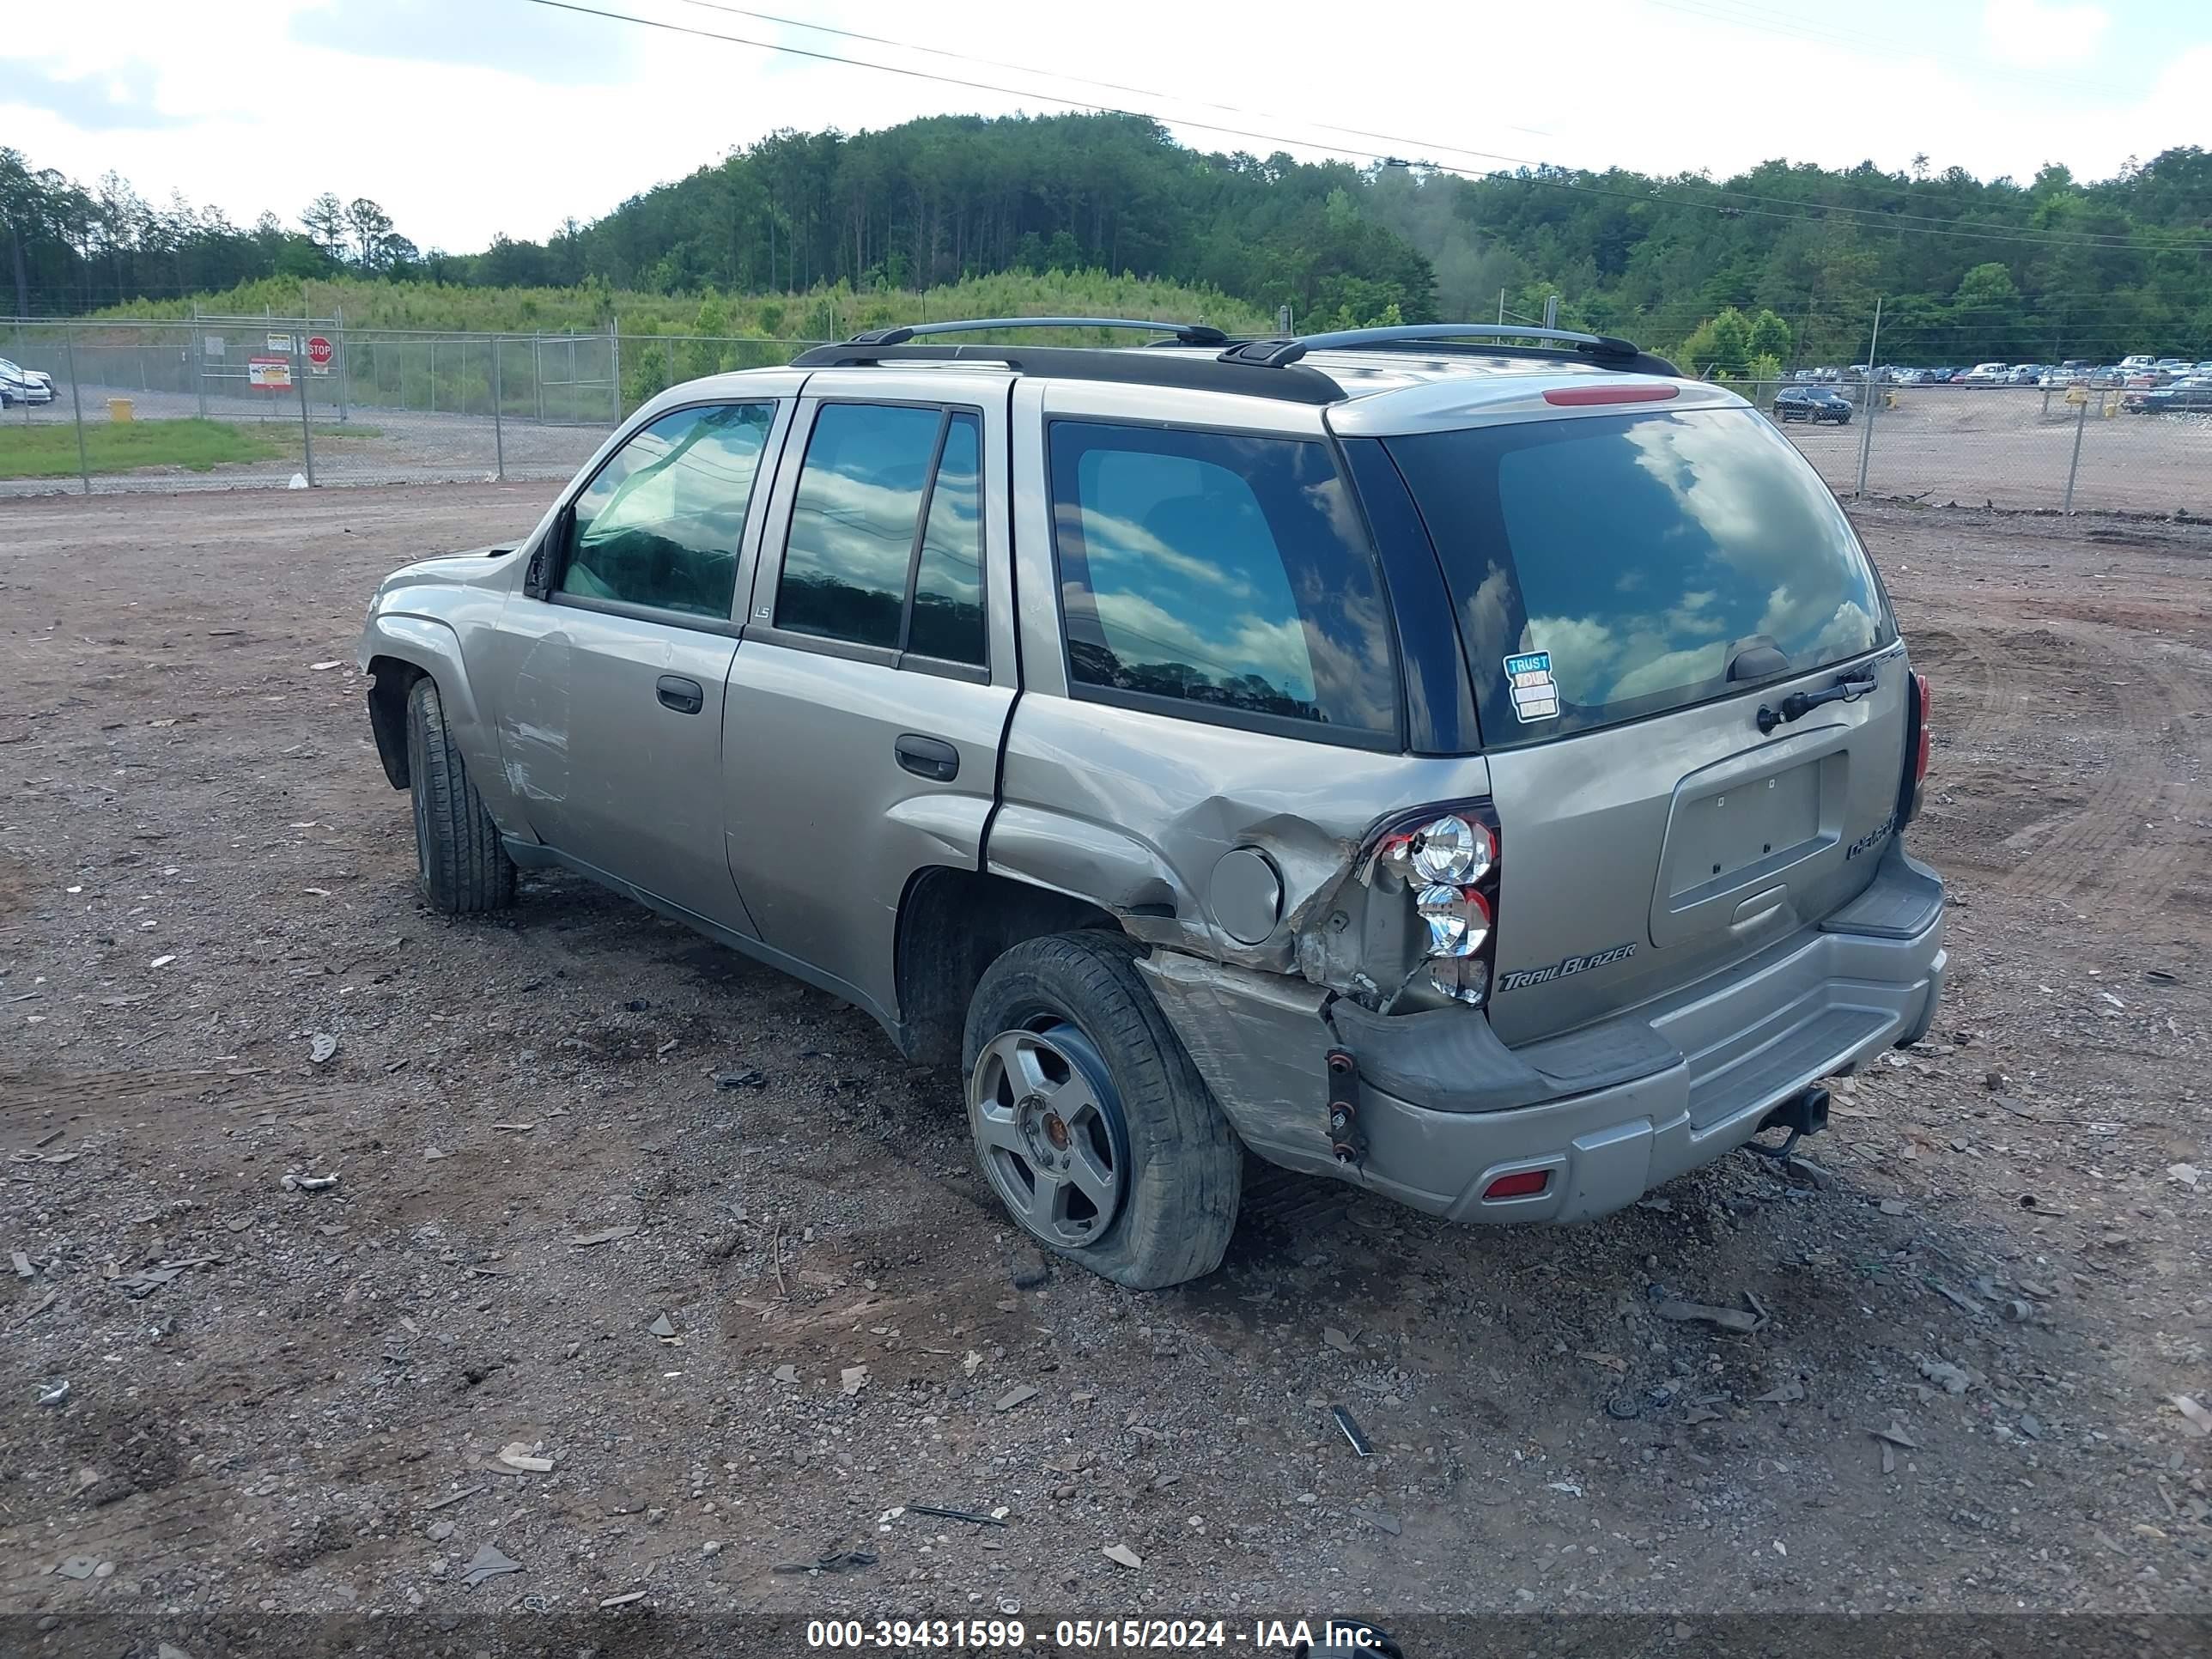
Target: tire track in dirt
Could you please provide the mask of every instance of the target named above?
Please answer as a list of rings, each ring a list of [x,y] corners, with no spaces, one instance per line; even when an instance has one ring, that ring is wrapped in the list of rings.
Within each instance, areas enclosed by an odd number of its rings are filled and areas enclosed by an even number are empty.
[[[2107,920],[2154,916],[2163,911],[2180,873],[2183,839],[2158,834],[2157,821],[2172,817],[2172,791],[2188,785],[2168,775],[2171,763],[2160,751],[2171,726],[2205,706],[2204,686],[2197,674],[2141,657],[2139,640],[2104,625],[2054,619],[2048,624],[2086,657],[2131,665],[2150,684],[2131,684],[2110,694],[2104,706],[2115,719],[2099,733],[2108,758],[2080,805],[2058,815],[2051,835],[2063,858],[2030,858],[2003,881],[2008,892],[2053,903],[2073,903],[2084,889],[2103,895]]]

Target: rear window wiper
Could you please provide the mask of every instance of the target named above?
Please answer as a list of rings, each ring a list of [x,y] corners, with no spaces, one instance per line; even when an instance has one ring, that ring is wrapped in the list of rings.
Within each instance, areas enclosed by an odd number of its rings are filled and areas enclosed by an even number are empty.
[[[1870,670],[1859,678],[1845,677],[1827,688],[1817,691],[1792,693],[1780,700],[1778,708],[1763,704],[1758,711],[1757,723],[1762,734],[1769,734],[1780,724],[1797,721],[1816,707],[1836,702],[1852,702],[1876,690],[1878,680]]]

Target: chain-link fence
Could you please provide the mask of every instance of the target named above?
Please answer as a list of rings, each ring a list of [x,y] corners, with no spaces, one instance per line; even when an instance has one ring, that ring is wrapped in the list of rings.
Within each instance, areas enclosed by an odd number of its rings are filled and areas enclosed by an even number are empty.
[[[179,322],[0,322],[0,492],[144,489],[568,477],[625,416],[666,386],[720,371],[782,363],[815,341],[588,332],[538,336],[346,328],[337,319],[203,318]],[[1863,379],[1829,385],[1795,379],[1736,386],[1772,415],[1841,496],[1905,497],[1933,504],[2066,511],[2125,511],[2212,516],[2212,396],[2180,386],[1868,383]]]
[[[2028,510],[2129,512],[2212,517],[2212,392],[2200,396],[2192,389],[2055,381],[2052,385],[1846,384],[1814,388],[1788,380],[1735,387],[1772,416],[1839,495],[1913,500],[1933,505]],[[1802,395],[1808,389],[1835,394],[1843,405]]]
[[[0,493],[129,490],[569,477],[624,416],[668,385],[715,372],[787,362],[813,341],[594,333],[525,336],[345,328],[336,319],[206,317],[179,322],[0,321]]]

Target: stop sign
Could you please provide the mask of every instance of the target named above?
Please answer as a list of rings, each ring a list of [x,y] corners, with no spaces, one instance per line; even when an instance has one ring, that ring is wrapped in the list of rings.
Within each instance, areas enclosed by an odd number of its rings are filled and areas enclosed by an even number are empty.
[[[319,336],[310,337],[307,344],[307,356],[311,363],[317,368],[326,367],[332,360],[333,349],[331,343],[327,338]]]

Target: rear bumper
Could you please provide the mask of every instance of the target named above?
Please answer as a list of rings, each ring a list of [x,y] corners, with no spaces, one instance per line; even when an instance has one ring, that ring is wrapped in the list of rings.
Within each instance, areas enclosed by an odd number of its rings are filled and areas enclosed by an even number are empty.
[[[1151,974],[1173,1022],[1246,1143],[1271,1161],[1351,1181],[1426,1212],[1464,1222],[1575,1221],[1622,1208],[1659,1184],[1742,1146],[1775,1107],[1820,1079],[1851,1070],[1887,1049],[1923,1036],[1936,1013],[1945,970],[1940,880],[1893,848],[1869,891],[1816,930],[1799,933],[1677,995],[1570,1036],[1510,1052],[1490,1036],[1487,1022],[1456,1010],[1387,1020],[1337,1004],[1337,1035],[1361,1061],[1360,1114],[1369,1145],[1358,1166],[1337,1164],[1328,1149],[1318,1062],[1330,1039],[1313,1005],[1279,984],[1273,993],[1205,975],[1209,997],[1191,994],[1198,975],[1164,968]],[[1543,1190],[1523,1198],[1484,1199],[1498,1177],[1532,1170],[1549,1176]]]

